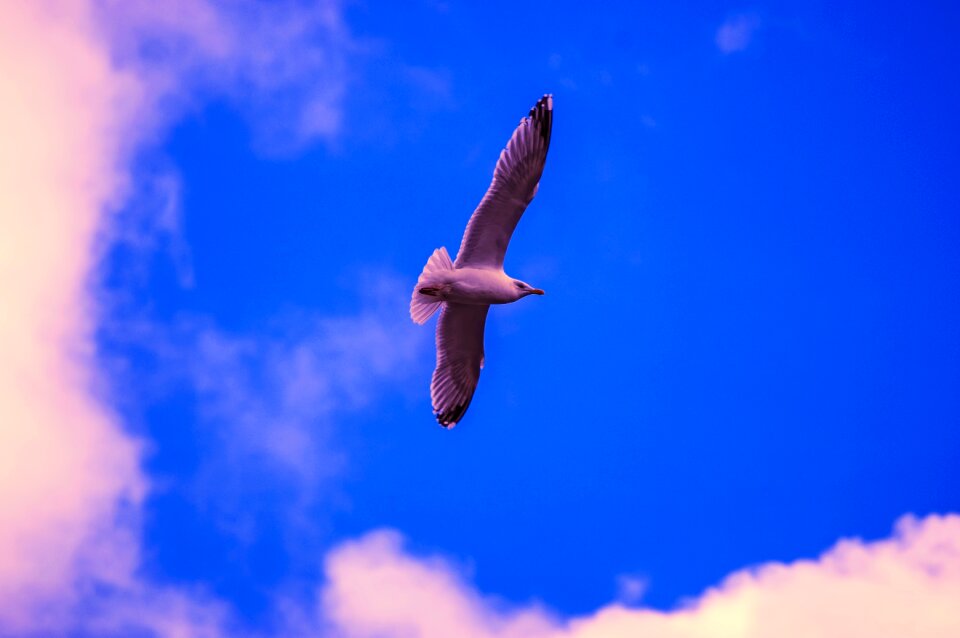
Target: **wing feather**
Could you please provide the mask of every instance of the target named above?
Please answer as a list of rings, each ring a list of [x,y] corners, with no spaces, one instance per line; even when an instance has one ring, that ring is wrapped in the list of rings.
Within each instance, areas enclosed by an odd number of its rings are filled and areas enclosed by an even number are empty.
[[[455,267],[465,267],[502,269],[507,245],[522,214],[535,195],[543,171],[551,137],[553,104],[552,95],[544,95],[520,123],[499,158],[490,187],[468,222],[455,263]]]
[[[470,404],[479,379],[480,370],[483,364],[484,350],[483,346],[485,322],[489,306],[460,304],[446,302],[441,311],[436,333],[437,365],[431,382],[431,395],[433,406],[438,422],[445,427],[452,427],[462,418]]]

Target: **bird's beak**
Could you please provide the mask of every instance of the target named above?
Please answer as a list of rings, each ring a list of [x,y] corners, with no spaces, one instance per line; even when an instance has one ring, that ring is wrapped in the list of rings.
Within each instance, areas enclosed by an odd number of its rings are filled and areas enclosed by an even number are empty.
[[[542,295],[546,294],[545,293],[542,289],[536,289],[536,288],[531,290],[531,294]]]

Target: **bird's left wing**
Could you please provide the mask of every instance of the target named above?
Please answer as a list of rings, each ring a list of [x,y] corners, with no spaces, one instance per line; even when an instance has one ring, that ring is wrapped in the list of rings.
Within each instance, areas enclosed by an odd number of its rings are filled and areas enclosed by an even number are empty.
[[[481,202],[468,222],[455,263],[456,267],[466,267],[502,269],[505,252],[513,232],[522,214],[535,195],[544,167],[551,136],[553,100],[551,95],[544,95],[516,129],[497,162],[492,182]]]
[[[445,427],[452,427],[462,418],[470,404],[479,379],[480,371],[483,365],[484,349],[483,344],[485,321],[490,305],[471,305],[446,302],[441,312],[436,331],[437,365],[431,382],[431,395],[433,406],[438,422]]]

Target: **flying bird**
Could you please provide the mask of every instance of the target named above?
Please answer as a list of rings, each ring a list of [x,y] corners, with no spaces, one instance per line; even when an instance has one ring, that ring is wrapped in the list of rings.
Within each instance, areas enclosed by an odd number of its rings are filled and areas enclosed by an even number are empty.
[[[503,267],[504,256],[511,236],[523,212],[535,196],[545,163],[551,137],[553,102],[552,95],[544,95],[520,122],[498,160],[490,186],[469,220],[455,261],[451,261],[445,247],[437,248],[428,260],[413,291],[410,307],[411,317],[416,324],[424,324],[439,308],[440,314],[436,331],[437,364],[431,381],[431,395],[434,412],[439,423],[446,428],[451,428],[462,419],[472,400],[484,362],[484,327],[490,305],[511,303],[530,295],[543,295],[544,291],[505,274]]]

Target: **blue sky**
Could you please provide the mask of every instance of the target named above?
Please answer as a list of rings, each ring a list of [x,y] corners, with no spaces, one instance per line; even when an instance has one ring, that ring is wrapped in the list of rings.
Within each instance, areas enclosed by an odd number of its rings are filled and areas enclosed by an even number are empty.
[[[956,493],[960,368],[957,164],[948,160],[958,140],[958,96],[945,67],[930,69],[950,32],[933,9],[904,25],[895,13],[784,7],[752,12],[759,24],[747,49],[723,55],[713,33],[736,8],[559,10],[533,4],[386,12],[375,6],[348,10],[359,36],[380,40],[360,63],[369,74],[345,103],[344,129],[335,142],[277,158],[253,150],[251,123],[216,103],[182,121],[161,150],[182,179],[183,240],[190,249],[195,286],[184,290],[161,263],[137,297],[168,322],[185,313],[201,313],[227,330],[262,332],[284,312],[349,315],[370,302],[387,304],[400,324],[409,288],[433,247],[457,247],[464,223],[488,185],[494,161],[517,121],[543,91],[557,96],[554,143],[538,197],[523,220],[508,253],[508,271],[547,289],[549,296],[491,312],[487,336],[488,364],[468,418],[450,434],[432,424],[427,388],[433,357],[425,346],[400,384],[373,385],[370,405],[330,426],[347,457],[341,502],[311,513],[333,519],[302,542],[317,548],[377,526],[399,527],[417,543],[475,561],[479,587],[515,599],[539,598],[564,611],[582,612],[611,598],[618,573],[639,573],[651,581],[647,602],[667,606],[744,564],[810,555],[841,535],[881,536],[900,513],[960,510]],[[269,532],[242,550],[232,548],[176,489],[149,506],[170,578],[199,578],[207,561],[245,600],[290,552]],[[150,401],[145,427],[180,439],[200,422],[190,390]],[[398,279],[398,300],[369,299],[357,283],[372,270]],[[210,543],[162,550],[171,531],[194,522]],[[171,446],[155,456],[171,473],[191,472],[199,460]],[[429,73],[436,88],[394,76],[408,66]],[[234,550],[264,567],[229,567]],[[273,514],[267,502],[256,524],[270,527]]]
[[[212,10],[252,39],[234,64],[203,38],[146,12],[113,16],[95,3],[113,59],[141,78],[175,78],[154,95],[150,128],[125,156],[129,185],[101,235],[99,259],[91,268],[98,395],[138,447],[138,472],[148,489],[134,501],[139,574],[157,588],[204,592],[245,632],[282,632],[291,617],[277,598],[307,609],[330,577],[329,555],[375,529],[398,530],[411,557],[441,556],[472,590],[516,606],[539,605],[561,618],[587,616],[612,601],[667,612],[747,566],[817,557],[841,538],[885,539],[900,516],[960,512],[960,162],[958,10],[945,3],[623,3],[420,3],[328,4],[316,14],[298,4]],[[543,93],[555,94],[554,132],[539,194],[522,219],[507,254],[506,271],[548,293],[490,311],[484,372],[469,414],[450,432],[435,425],[429,399],[435,321],[418,328],[406,315],[410,290],[429,254],[440,245],[456,251],[464,225],[487,187],[497,156],[519,120]],[[273,42],[261,20],[279,26],[277,57],[253,55]],[[133,45],[117,36],[132,23]]]

